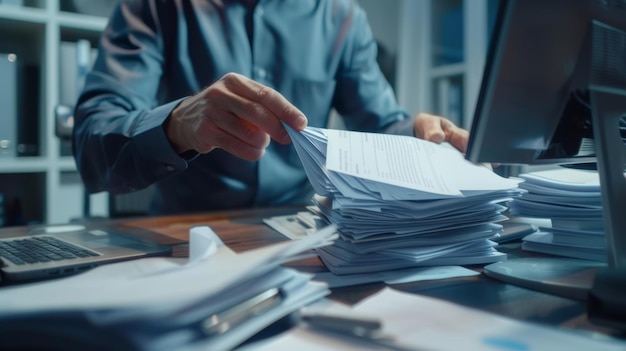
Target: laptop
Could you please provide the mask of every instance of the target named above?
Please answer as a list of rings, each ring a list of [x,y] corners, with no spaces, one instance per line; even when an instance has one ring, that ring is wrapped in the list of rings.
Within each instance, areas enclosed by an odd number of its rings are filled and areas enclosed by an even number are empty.
[[[171,247],[149,240],[128,235],[115,230],[106,228],[88,229],[81,225],[39,227],[31,235],[14,237],[0,238],[0,274],[3,281],[20,281],[46,279],[79,273],[104,264],[148,256],[171,255]]]

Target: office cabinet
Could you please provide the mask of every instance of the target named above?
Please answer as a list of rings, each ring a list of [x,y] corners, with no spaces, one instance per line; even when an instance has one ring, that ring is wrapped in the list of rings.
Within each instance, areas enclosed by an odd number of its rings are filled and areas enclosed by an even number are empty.
[[[34,0],[0,1],[0,57],[11,57],[17,65],[14,71],[17,77],[15,84],[4,79],[3,84],[12,84],[0,90],[0,112],[0,128],[8,127],[14,130],[11,134],[16,140],[15,148],[0,157],[0,195],[3,199],[4,218],[0,223],[7,225],[38,223],[61,223],[82,215],[83,189],[74,162],[66,144],[55,135],[54,109],[60,102],[62,88],[69,83],[60,70],[61,64],[66,58],[61,57],[61,43],[86,40],[95,48],[100,33],[104,28],[112,5],[112,1]],[[107,205],[106,194],[91,195],[92,210],[97,214],[106,215]],[[92,10],[87,14],[76,12],[87,8],[97,9],[97,13]],[[10,117],[8,113],[12,108],[18,111]]]

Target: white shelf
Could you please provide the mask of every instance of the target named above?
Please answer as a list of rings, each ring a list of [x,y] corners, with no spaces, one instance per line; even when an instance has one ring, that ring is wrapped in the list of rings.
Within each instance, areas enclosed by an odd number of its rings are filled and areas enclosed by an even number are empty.
[[[33,157],[12,157],[0,156],[0,174],[17,173],[45,172],[51,169],[55,169],[62,172],[75,171],[77,170],[74,158],[70,156],[63,156],[53,160],[45,156]]]
[[[60,172],[72,172],[77,171],[77,169],[75,161],[73,158],[68,156],[69,157],[63,157],[58,161],[57,166]]]
[[[466,70],[466,65],[463,63],[457,63],[455,64],[451,64],[439,66],[431,68],[430,75],[431,79],[435,79],[463,75]]]
[[[25,173],[30,173],[47,172],[48,168],[47,159],[40,157],[8,157],[6,158],[0,158],[0,174]]]
[[[58,18],[58,22],[61,27],[78,29],[83,31],[87,31],[100,32],[104,29],[107,23],[107,18],[72,13],[66,12],[60,12],[57,17]]]
[[[59,80],[64,78],[59,72],[61,60],[60,55],[60,42],[87,39],[93,43],[106,26],[108,13],[98,16],[77,13],[65,11],[66,0],[25,0],[24,3],[32,6],[21,6],[0,4],[0,32],[5,33],[0,39],[0,52],[14,52],[25,58],[26,62],[37,66],[41,70],[39,85],[39,143],[40,157],[8,157],[0,156],[0,193],[7,195],[5,199],[16,198],[22,204],[25,220],[31,222],[62,223],[82,215],[83,186],[72,156],[60,156],[61,143],[54,133],[54,109],[59,103]],[[91,201],[96,208],[107,208],[106,197],[96,195]],[[94,204],[95,197],[98,203]]]
[[[5,20],[44,24],[49,20],[48,12],[44,9],[28,7],[23,7],[11,5],[0,5],[0,21],[5,21]]]

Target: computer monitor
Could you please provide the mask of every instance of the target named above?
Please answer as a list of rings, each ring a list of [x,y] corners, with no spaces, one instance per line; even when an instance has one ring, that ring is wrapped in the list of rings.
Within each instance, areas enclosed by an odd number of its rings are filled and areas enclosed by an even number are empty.
[[[626,161],[625,148],[620,131],[620,122],[626,112],[626,0],[501,0],[470,135],[467,157],[471,161],[523,165],[548,164],[597,163],[600,179],[607,244],[608,267],[626,267],[626,180],[623,172]],[[587,261],[556,258],[552,259],[514,259],[485,267],[485,274],[516,284],[572,298],[585,299],[593,281],[595,269],[587,269],[594,265]]]

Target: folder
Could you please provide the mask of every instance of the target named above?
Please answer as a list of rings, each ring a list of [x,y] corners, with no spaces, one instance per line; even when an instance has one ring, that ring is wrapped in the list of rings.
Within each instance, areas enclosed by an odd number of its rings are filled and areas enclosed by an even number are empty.
[[[2,106],[2,110],[0,113],[0,158],[11,157],[17,156],[17,126],[18,108],[17,104],[18,98],[17,92],[18,72],[18,65],[17,56],[13,54],[8,54],[0,53],[0,76],[3,78],[0,81],[0,106]]]
[[[114,349],[145,350],[174,350],[197,349],[224,350],[231,349],[274,322],[330,293],[326,285],[311,280],[312,275],[279,266],[284,262],[296,258],[310,250],[331,243],[336,236],[334,226],[329,226],[300,240],[285,242],[238,254],[228,249],[208,227],[193,228],[189,260],[173,258],[149,258],[103,266],[74,277],[48,282],[0,289],[0,338],[4,347],[36,349],[43,348],[54,338],[65,338],[69,343],[82,340],[79,334],[89,335],[101,345],[116,341]],[[197,243],[203,244],[203,250],[198,250]],[[67,325],[74,325],[72,329],[62,329]],[[25,333],[32,337],[18,338]]]

